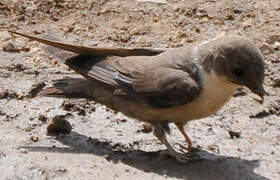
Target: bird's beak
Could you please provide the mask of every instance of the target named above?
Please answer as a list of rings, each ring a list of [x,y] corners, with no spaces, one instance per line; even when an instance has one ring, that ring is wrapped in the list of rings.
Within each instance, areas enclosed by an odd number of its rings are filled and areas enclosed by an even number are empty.
[[[258,95],[261,99],[261,103],[263,103],[264,99],[264,96],[266,93],[264,89],[263,85],[261,85],[259,86],[250,88],[250,89],[254,94]]]

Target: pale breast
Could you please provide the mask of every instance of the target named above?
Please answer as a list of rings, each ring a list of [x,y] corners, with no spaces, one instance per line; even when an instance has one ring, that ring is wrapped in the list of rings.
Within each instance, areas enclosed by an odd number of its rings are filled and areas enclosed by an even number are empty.
[[[215,73],[211,72],[210,74],[206,74],[206,73],[202,75],[202,90],[200,95],[195,99],[189,103],[183,106],[175,108],[170,112],[173,116],[168,118],[172,118],[174,122],[175,121],[179,121],[179,122],[192,120],[206,117],[215,113],[225,105],[233,95],[239,86],[235,84],[231,83],[222,77],[218,77]]]
[[[203,77],[203,86],[202,91],[199,97],[192,102],[190,104],[186,105],[186,111],[193,115],[191,116],[198,118],[202,118],[210,115],[215,113],[226,104],[236,91],[239,86],[228,81],[223,77],[219,77],[213,72],[212,71],[209,75],[204,74]],[[187,109],[191,109],[191,111],[187,110]]]

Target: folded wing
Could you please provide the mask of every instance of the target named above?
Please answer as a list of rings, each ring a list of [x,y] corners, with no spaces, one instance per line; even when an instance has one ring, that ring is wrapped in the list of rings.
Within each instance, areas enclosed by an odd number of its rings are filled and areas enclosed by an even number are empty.
[[[102,83],[107,86],[113,88],[115,94],[117,95],[129,97],[130,96],[138,96],[146,99],[146,103],[150,106],[160,108],[169,107],[177,105],[182,105],[192,100],[197,97],[200,91],[199,83],[194,80],[189,74],[190,73],[181,70],[168,67],[152,67],[152,62],[150,67],[141,68],[141,62],[146,61],[145,56],[135,58],[135,61],[132,56],[128,59],[116,57],[95,57],[83,55],[68,59],[65,64],[89,80]]]

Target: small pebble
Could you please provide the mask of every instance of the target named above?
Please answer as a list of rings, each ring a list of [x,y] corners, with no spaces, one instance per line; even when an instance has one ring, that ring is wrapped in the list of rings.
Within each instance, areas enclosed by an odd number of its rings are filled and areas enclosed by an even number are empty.
[[[29,139],[31,139],[31,141],[36,142],[38,142],[39,138],[38,136],[33,136]]]
[[[236,138],[240,138],[241,137],[241,133],[239,132],[233,131],[231,130],[228,132],[231,138],[232,139]]]
[[[46,123],[48,118],[42,114],[39,114],[38,119],[40,121],[45,123],[45,121]]]
[[[145,133],[149,133],[153,131],[153,129],[152,125],[148,124],[149,123],[144,123],[143,125],[143,129],[141,129],[141,132]]]

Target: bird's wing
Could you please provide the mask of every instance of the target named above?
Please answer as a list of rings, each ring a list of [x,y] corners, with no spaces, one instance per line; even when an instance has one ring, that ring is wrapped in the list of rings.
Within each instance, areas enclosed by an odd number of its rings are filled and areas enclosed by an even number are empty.
[[[38,37],[23,33],[10,30],[8,31],[11,33],[16,34],[39,42],[59,48],[64,50],[73,52],[79,54],[89,54],[95,56],[119,56],[123,57],[128,56],[151,56],[159,54],[165,51],[161,49],[143,48],[106,48],[94,47],[78,45],[62,42],[60,41],[43,38]]]
[[[115,76],[117,72],[114,68],[113,64],[115,60],[116,60],[120,57],[113,56],[109,57],[105,56],[99,56],[83,55],[79,55],[68,59],[65,62],[65,64],[75,71],[83,76],[87,79],[91,81],[93,81],[97,83],[102,83],[103,85],[107,85],[115,89],[115,88],[119,87],[120,84],[116,81]]]
[[[176,105],[180,105],[185,104],[197,97],[200,92],[200,88],[199,83],[192,78],[189,73],[181,70],[167,67],[151,67],[141,71],[134,71],[129,74],[125,72],[119,72],[122,76],[117,76],[117,80],[119,84],[123,84],[132,88],[133,93],[145,97],[147,100],[147,104],[153,107],[159,107],[157,108],[166,107],[170,107]]]
[[[145,98],[148,105],[155,107],[168,107],[176,105],[181,105],[186,103],[197,97],[200,91],[199,83],[191,77],[189,73],[182,70],[158,65],[155,68],[149,61],[153,61],[153,57],[151,60],[145,60],[149,57],[132,57],[126,58],[114,57],[93,57],[84,55],[83,55],[68,59],[65,64],[91,81],[100,82],[115,89],[115,94],[128,97],[131,96],[137,96]]]

